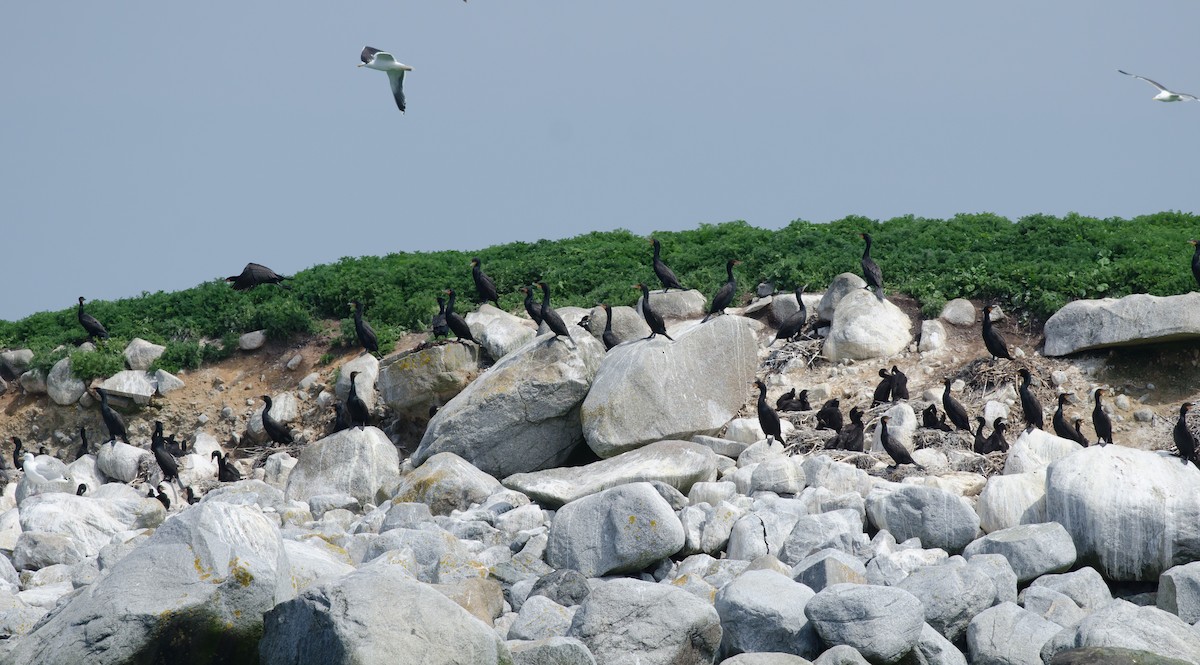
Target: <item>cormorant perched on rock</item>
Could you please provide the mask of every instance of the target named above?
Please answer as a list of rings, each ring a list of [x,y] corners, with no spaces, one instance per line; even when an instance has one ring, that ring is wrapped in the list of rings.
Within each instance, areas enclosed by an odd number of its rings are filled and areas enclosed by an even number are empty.
[[[1102,388],[1098,388],[1095,392],[1095,405],[1092,414],[1092,421],[1098,439],[1097,443],[1102,441],[1107,444],[1113,443],[1112,438],[1112,427],[1110,418],[1103,410],[1101,397],[1106,391]]]
[[[1044,430],[1044,417],[1042,408],[1031,388],[1032,374],[1027,368],[1021,368],[1018,372],[1022,379],[1019,392],[1023,415],[1027,425],[1026,432],[1036,427]]]
[[[872,237],[867,233],[859,233],[860,237],[865,240],[865,247],[861,260],[861,264],[863,271],[864,279],[867,283],[868,288],[875,290],[877,297],[882,299],[884,296],[882,271],[870,255],[872,243]]]
[[[485,303],[491,301],[498,309],[499,307],[497,290],[493,278],[482,272],[480,259],[476,257],[471,259],[472,275],[481,302]]]
[[[610,350],[621,342],[612,330],[613,317],[611,307],[607,304],[600,305],[606,314],[605,326],[601,338],[607,350]]]
[[[872,407],[882,404],[890,402],[890,397],[892,385],[891,380],[891,376],[886,368],[881,368],[877,373],[882,379],[875,389],[872,401]]]
[[[160,437],[152,438],[151,445],[151,451],[160,469],[162,470],[164,482],[169,482],[174,479],[178,482],[178,464],[175,458],[166,450],[164,440]]]
[[[1052,425],[1056,436],[1070,440],[1074,440],[1074,433],[1064,414],[1064,406],[1069,397],[1073,393],[1060,393],[1057,398],[1057,408],[1052,418]]]
[[[194,505],[200,501],[200,497],[196,496],[192,487],[188,485],[185,489],[186,502],[190,505]]]
[[[264,395],[261,398],[265,405],[262,412],[262,420],[265,432],[270,440],[275,444],[293,444],[293,438],[288,428],[284,426],[277,421],[269,414],[272,407],[272,400],[270,396]]]
[[[661,251],[660,242],[655,238],[651,237],[650,241],[653,247],[653,261],[652,259],[653,270],[663,286],[664,292],[670,288],[684,289],[671,269],[661,260],[660,255]]]
[[[1194,403],[1186,402],[1180,405],[1179,417],[1173,431],[1174,441],[1180,457],[1185,464],[1191,462],[1200,466],[1196,457],[1197,441],[1187,424],[1186,417],[1188,412],[1192,407]]]
[[[1002,418],[998,418],[993,421],[993,431],[987,440],[983,454],[994,452],[1007,452],[1009,447],[1004,434],[1007,424]]]
[[[889,416],[881,416],[879,426],[880,430],[880,442],[885,451],[893,461],[895,466],[906,464],[912,464],[923,470],[926,468],[915,462],[907,449],[900,443],[891,439],[888,431],[887,424],[889,420]]]
[[[757,403],[757,412],[759,424],[766,436],[772,438],[776,441],[783,443],[780,420],[777,414],[768,403],[766,399],[766,385],[760,380],[756,379],[754,383],[759,391],[759,395]]]
[[[909,400],[909,394],[907,382],[907,376],[894,365],[891,374],[891,401]]]
[[[639,283],[632,288],[641,290],[643,296],[642,303],[642,308],[643,317],[652,332],[646,339],[651,339],[657,335],[661,334],[669,340],[674,341],[667,333],[665,323],[661,316],[653,310],[649,303],[649,291],[647,286],[643,283]]]
[[[709,312],[701,322],[705,322],[717,314],[723,314],[723,310],[731,304],[737,291],[737,283],[733,273],[733,266],[740,264],[740,260],[730,259],[727,263],[727,280],[718,290],[714,296]]]
[[[817,425],[816,429],[831,429],[839,433],[844,425],[843,417],[840,411],[840,403],[838,399],[834,398],[826,401],[816,415]]]
[[[378,351],[378,344],[376,334],[368,323],[363,318],[364,305],[360,302],[355,300],[348,303],[354,307],[354,322],[356,335],[363,348],[371,354],[376,355]]]
[[[953,425],[958,429],[970,432],[970,423],[966,409],[956,399],[951,396],[951,389],[952,379],[946,378],[944,382],[945,387],[943,395],[943,408]]]
[[[540,310],[540,305],[536,304],[534,300],[534,290],[526,286],[522,286],[519,290],[525,295],[524,300],[524,306],[527,313],[534,322],[540,327],[542,320]]]
[[[808,411],[812,409],[811,405],[808,398],[808,390],[801,390],[794,399],[790,398],[777,403],[777,410],[782,411]]]
[[[448,289],[444,292],[450,297],[446,307],[446,320],[451,331],[453,331],[459,341],[468,341],[476,342],[473,337],[469,326],[461,315],[454,311],[454,307],[456,302],[456,292],[452,289]]]
[[[80,426],[79,432],[81,439],[81,445],[77,453],[76,460],[90,453],[90,447],[87,439],[85,427]]]
[[[169,496],[165,492],[161,492],[161,488],[157,488],[158,492],[156,495],[156,488],[152,486],[149,489],[148,498],[155,498],[162,504],[165,510],[169,511],[171,503]]]
[[[345,405],[341,402],[334,402],[335,418],[332,424],[330,434],[331,434],[351,428]]]
[[[1191,261],[1191,267],[1194,278],[1198,285],[1200,285],[1200,241],[1194,240],[1195,239],[1187,241],[1195,247],[1195,251],[1193,254]]]
[[[570,340],[570,333],[564,321],[554,309],[550,306],[550,290],[548,284],[543,281],[537,283],[543,294],[540,313],[544,322],[551,331],[557,336],[565,336]]]
[[[363,399],[357,394],[356,379],[360,372],[355,371],[350,374],[350,385],[349,392],[346,403],[346,412],[349,417],[350,424],[361,429],[367,425],[369,420],[369,410]]]
[[[225,278],[225,281],[232,283],[232,289],[239,291],[248,290],[262,284],[276,284],[285,289],[290,288],[281,282],[292,278],[279,275],[269,268],[260,264],[251,262],[245,266],[241,274]]]
[[[106,340],[109,338],[109,334],[103,325],[95,318],[84,311],[83,305],[85,298],[81,296],[78,299],[78,303],[77,317],[80,324],[86,331],[90,340],[101,339]]]
[[[827,447],[834,449],[842,449],[855,452],[862,452],[864,448],[864,430],[865,426],[862,419],[863,414],[859,407],[855,406],[850,409],[849,416],[851,422],[843,427],[838,434],[827,442]]]
[[[929,429],[933,429],[950,432],[954,429],[944,421],[947,419],[945,413],[942,413],[939,421],[938,412],[935,404],[931,404],[922,411],[922,427]]]
[[[793,341],[796,337],[800,335],[807,321],[808,313],[802,298],[803,291],[808,286],[806,284],[796,288],[795,295],[798,306],[798,310],[789,315],[781,324],[772,343],[781,339],[788,341]]]
[[[227,460],[228,454],[223,455],[220,451],[214,451],[211,456],[218,462],[218,480],[221,482],[235,482],[241,480],[242,476],[235,466]]]
[[[789,400],[794,400],[796,397],[796,390],[794,387],[779,396],[776,401],[776,409],[781,410],[782,405]]]
[[[983,430],[985,426],[986,422],[985,418],[981,416],[976,416],[977,428],[974,435],[973,452],[980,454],[986,454],[987,450],[987,439],[983,434]]]
[[[1082,426],[1083,419],[1076,417],[1073,422],[1075,435],[1072,438],[1084,447],[1088,447],[1090,443],[1089,439],[1084,435],[1081,428]]]
[[[438,295],[436,298],[439,308],[439,312],[432,317],[431,324],[432,332],[435,340],[448,337],[450,333],[450,329],[447,322],[446,308],[445,299]]]
[[[162,444],[163,448],[171,455],[175,457],[180,457],[186,454],[184,447],[179,444],[175,439],[174,435],[168,437],[164,436],[163,422],[155,420],[155,428],[152,437],[152,444],[156,441]]]
[[[15,468],[19,470],[23,470],[23,455],[24,451],[22,442],[20,438],[13,436],[12,439],[14,446],[12,456]]]
[[[82,496],[86,493],[87,489],[87,484],[79,484],[76,491],[76,496]]]
[[[110,440],[114,440],[119,439],[128,443],[126,428],[122,418],[116,411],[109,406],[107,392],[102,388],[96,388],[96,392],[100,398],[100,408],[103,421],[110,436]]]
[[[997,358],[1012,359],[1005,340],[999,332],[993,326],[990,316],[993,306],[989,304],[983,308],[982,338],[988,351],[991,355],[994,362]]]

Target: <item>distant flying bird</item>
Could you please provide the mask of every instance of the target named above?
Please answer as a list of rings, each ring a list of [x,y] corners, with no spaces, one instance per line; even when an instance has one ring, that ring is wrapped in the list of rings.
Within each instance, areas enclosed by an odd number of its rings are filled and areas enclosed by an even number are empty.
[[[1162,85],[1153,80],[1118,69],[1117,71],[1122,74],[1145,81],[1157,88],[1159,91],[1152,99],[1156,101],[1166,102],[1189,101],[1196,101],[1200,98],[1190,94],[1171,91]]]
[[[269,268],[260,264],[251,262],[247,264],[239,275],[227,277],[225,281],[232,283],[232,288],[239,291],[248,290],[262,284],[276,284],[285,289],[289,287],[281,282],[292,278],[279,275]]]
[[[402,88],[405,71],[410,71],[414,68],[397,61],[391,54],[372,47],[366,46],[360,56],[362,63],[357,66],[387,72],[393,96],[399,109],[403,113],[406,109],[405,99]]]

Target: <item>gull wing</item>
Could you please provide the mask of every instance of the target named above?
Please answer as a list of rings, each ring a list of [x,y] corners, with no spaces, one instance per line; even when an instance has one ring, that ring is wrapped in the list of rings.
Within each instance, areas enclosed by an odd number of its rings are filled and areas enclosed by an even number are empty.
[[[405,112],[406,107],[404,94],[402,89],[405,70],[393,70],[387,72],[393,96],[400,111]]]
[[[1131,77],[1145,81],[1149,83],[1161,91],[1165,91],[1170,92],[1169,90],[1157,82],[1142,76],[1132,74],[1123,70],[1118,70],[1118,72]]]
[[[361,61],[365,64],[369,64],[376,55],[383,52],[378,49],[368,46],[363,49],[360,55]]]

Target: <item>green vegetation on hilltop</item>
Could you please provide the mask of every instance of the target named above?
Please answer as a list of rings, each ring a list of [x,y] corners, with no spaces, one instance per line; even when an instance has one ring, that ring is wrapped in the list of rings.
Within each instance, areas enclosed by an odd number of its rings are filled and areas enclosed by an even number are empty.
[[[1013,311],[1042,320],[1072,299],[1127,295],[1136,291],[1166,296],[1193,290],[1188,239],[1200,235],[1200,215],[1161,213],[1128,220],[1032,215],[1015,222],[991,214],[959,215],[947,220],[902,217],[880,222],[856,216],[822,225],[797,220],[780,230],[759,229],[742,222],[706,225],[690,231],[658,233],[664,258],[685,285],[710,295],[724,279],[724,261],[736,257],[744,262],[736,271],[743,295],[765,278],[785,292],[804,282],[817,291],[841,272],[860,273],[861,231],[873,234],[873,256],[882,268],[887,292],[913,295],[928,315],[935,314],[946,300],[957,297],[994,299]],[[638,296],[631,286],[639,280],[658,285],[650,268],[651,247],[645,238],[622,230],[587,234],[563,240],[509,243],[472,253],[449,251],[349,258],[296,273],[288,291],[267,285],[242,294],[219,280],[174,293],[156,292],[122,300],[89,302],[85,308],[106,325],[118,350],[134,336],[169,345],[160,365],[171,371],[215,360],[231,352],[236,334],[263,328],[274,340],[315,331],[317,319],[347,319],[350,299],[360,299],[385,348],[404,330],[423,330],[436,309],[435,297],[448,287],[459,291],[459,311],[473,309],[476,298],[468,260],[479,255],[485,271],[496,280],[504,308],[521,312],[520,286],[543,278],[551,287],[554,305],[634,304]],[[37,352],[36,365],[46,367],[66,353],[50,354],[56,346],[84,341],[73,306],[56,312],[42,312],[16,322],[0,321],[0,348],[29,347]],[[114,364],[112,354],[92,360],[73,357],[72,364],[90,375]],[[201,338],[226,341],[201,345]]]

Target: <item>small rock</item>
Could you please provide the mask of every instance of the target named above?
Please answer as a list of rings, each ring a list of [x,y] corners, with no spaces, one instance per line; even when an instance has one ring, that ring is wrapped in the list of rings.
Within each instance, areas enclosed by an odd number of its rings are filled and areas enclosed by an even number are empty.
[[[238,348],[243,351],[253,351],[261,348],[266,343],[266,334],[264,329],[243,334],[239,337]]]
[[[202,413],[197,418],[197,423],[202,426],[207,424],[210,420],[208,416]]]
[[[185,382],[159,367],[154,374],[158,394],[164,396],[171,392],[185,387]]]
[[[22,373],[19,378],[19,383],[26,394],[33,395],[45,394],[47,391],[47,385],[45,376],[41,371],[34,369]]]
[[[155,344],[140,338],[134,338],[126,347],[123,354],[128,368],[132,370],[149,370],[154,361],[158,359],[166,350],[165,346]]]
[[[1054,370],[1051,374],[1051,383],[1056,387],[1060,387],[1067,383],[1069,377],[1066,371],[1060,370]]]
[[[1116,408],[1123,411],[1127,410],[1131,407],[1131,403],[1129,398],[1127,395],[1121,394],[1116,397],[1114,401]]]
[[[1143,408],[1134,412],[1133,416],[1135,421],[1139,422],[1148,423],[1154,421],[1154,413],[1151,409]]]
[[[993,532],[967,545],[962,555],[969,559],[972,555],[987,553],[1003,554],[1009,561],[1020,582],[1027,582],[1044,574],[1068,570],[1076,560],[1076,549],[1070,535],[1062,525],[1056,522],[1022,525]]]
[[[947,322],[957,326],[969,326],[974,325],[978,317],[977,311],[975,307],[969,300],[958,298],[946,303],[939,317]],[[997,320],[993,310],[992,319],[993,321]]]
[[[300,354],[294,354],[288,361],[285,366],[287,370],[292,371],[296,370],[299,367],[303,360],[303,356]]]
[[[920,352],[925,353],[937,351],[945,347],[947,336],[946,330],[941,321],[935,320],[924,320],[921,325],[920,334],[920,340],[918,348]]]

